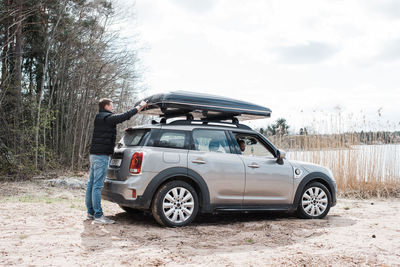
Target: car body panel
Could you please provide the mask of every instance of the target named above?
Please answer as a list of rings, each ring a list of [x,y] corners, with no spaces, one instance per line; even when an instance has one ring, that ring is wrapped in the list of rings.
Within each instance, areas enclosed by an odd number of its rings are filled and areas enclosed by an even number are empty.
[[[250,156],[240,155],[245,165],[246,175],[246,183],[243,205],[251,205],[258,204],[256,205],[271,204],[290,204],[293,198],[293,169],[291,164],[286,161],[282,164],[278,164],[275,158],[267,157]]]
[[[241,205],[243,200],[243,195],[245,183],[245,172],[243,163],[237,154],[197,151],[190,150],[188,156],[188,168],[196,172],[203,177],[209,187],[210,193],[210,199],[211,203],[234,204]]]

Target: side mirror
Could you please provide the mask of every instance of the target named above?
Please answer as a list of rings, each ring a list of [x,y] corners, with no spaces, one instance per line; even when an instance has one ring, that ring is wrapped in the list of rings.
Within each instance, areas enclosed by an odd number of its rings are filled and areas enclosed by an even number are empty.
[[[283,160],[286,156],[286,152],[283,150],[278,149],[277,152],[277,163],[281,165],[284,163]]]

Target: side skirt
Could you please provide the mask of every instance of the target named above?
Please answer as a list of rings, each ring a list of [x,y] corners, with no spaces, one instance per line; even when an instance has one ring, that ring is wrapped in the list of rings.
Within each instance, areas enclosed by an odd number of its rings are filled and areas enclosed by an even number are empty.
[[[221,212],[219,211],[226,212],[243,212],[250,211],[248,212],[265,211],[294,211],[293,205],[287,204],[274,204],[270,205],[260,205],[244,206],[220,205],[216,205],[211,208],[215,212]]]

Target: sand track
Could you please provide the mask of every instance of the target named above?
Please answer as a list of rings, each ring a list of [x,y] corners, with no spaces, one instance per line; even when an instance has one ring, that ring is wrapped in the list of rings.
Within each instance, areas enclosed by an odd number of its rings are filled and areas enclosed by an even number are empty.
[[[105,214],[118,222],[114,225],[99,226],[85,220],[85,211],[83,201],[83,191],[49,186],[42,183],[24,182],[26,183],[0,183],[0,265],[91,265],[108,266],[112,265],[155,266],[196,265],[231,266],[289,265],[296,266],[358,266],[363,265],[400,266],[400,199],[363,200],[339,199],[338,203],[324,220],[302,220],[290,215],[281,213],[200,215],[191,226],[180,228],[164,228],[157,225],[151,215],[141,213],[133,215],[127,214],[115,204],[108,202],[103,203]]]

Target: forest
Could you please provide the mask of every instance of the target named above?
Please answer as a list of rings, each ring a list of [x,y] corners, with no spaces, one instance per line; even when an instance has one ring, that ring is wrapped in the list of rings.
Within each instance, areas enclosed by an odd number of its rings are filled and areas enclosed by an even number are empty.
[[[114,99],[115,112],[122,111],[132,106],[140,92],[144,90],[139,81],[138,59],[136,51],[127,49],[123,39],[112,27],[116,20],[116,13],[111,1],[63,0],[0,0],[0,112],[1,116],[0,141],[0,174],[28,176],[43,170],[64,168],[79,170],[87,166],[90,141],[93,128],[93,119],[98,109],[98,99],[104,97]]]

